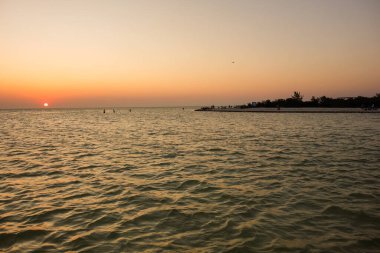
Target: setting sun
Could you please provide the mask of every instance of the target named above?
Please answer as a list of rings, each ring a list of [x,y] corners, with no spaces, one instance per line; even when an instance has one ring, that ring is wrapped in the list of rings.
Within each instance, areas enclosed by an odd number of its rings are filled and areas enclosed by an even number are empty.
[[[139,1],[82,1],[0,0],[0,7],[0,67],[0,108],[24,108],[44,107],[39,99],[44,98],[54,102],[54,107],[157,106],[232,104],[284,97],[295,91],[301,91],[307,98],[314,96],[349,97],[358,95],[371,96],[379,92],[380,40],[379,26],[380,22],[380,1],[365,0],[301,1],[295,0],[278,3],[274,1],[185,1],[155,0]]]
[[[380,0],[124,0],[0,0],[0,252],[80,252],[84,251],[151,252],[364,252],[380,252]]]

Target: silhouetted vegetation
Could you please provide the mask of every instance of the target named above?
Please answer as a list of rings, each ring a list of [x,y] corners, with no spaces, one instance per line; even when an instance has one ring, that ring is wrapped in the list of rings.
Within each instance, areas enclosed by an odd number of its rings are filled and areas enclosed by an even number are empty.
[[[279,111],[281,107],[288,108],[300,107],[319,108],[361,108],[365,110],[377,110],[380,106],[380,93],[378,93],[372,97],[365,97],[361,96],[353,97],[344,97],[332,98],[324,96],[318,97],[312,96],[310,101],[303,101],[303,96],[299,91],[295,91],[291,97],[284,99],[276,99],[272,101],[268,99],[260,102],[254,102],[246,104],[233,106],[220,106],[202,107],[199,111],[207,111],[222,110],[237,109],[260,108],[277,108]]]
[[[236,106],[235,108],[241,108],[266,107],[314,107],[347,108],[376,108],[380,107],[380,93],[378,93],[372,97],[365,97],[361,96],[353,97],[348,97],[332,98],[324,96],[318,97],[313,96],[310,101],[303,101],[303,97],[300,92],[295,91],[291,97],[284,99],[276,99],[272,101],[270,99],[255,103],[250,103],[243,105]]]

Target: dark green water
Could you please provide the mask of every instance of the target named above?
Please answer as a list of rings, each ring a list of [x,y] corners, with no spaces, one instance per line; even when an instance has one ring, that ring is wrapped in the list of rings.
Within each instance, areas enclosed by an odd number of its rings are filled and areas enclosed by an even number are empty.
[[[292,114],[208,113],[173,108],[169,109],[141,109],[109,111],[105,114],[100,110],[0,110],[0,251],[11,252],[280,252],[380,252],[380,115],[360,114]]]

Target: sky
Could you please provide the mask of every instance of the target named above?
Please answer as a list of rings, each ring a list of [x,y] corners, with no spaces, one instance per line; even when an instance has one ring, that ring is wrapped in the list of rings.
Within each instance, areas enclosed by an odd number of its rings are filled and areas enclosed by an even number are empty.
[[[300,91],[307,100],[312,96],[373,96],[380,91],[380,0],[290,0],[284,1],[272,0],[134,0],[0,0],[0,108],[39,108],[46,102],[52,107],[89,107],[217,105],[242,104],[247,102],[289,97],[295,91]]]

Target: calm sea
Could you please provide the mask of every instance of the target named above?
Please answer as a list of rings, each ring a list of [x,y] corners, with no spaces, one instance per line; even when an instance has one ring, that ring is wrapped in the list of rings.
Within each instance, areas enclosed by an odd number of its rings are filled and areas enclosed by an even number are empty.
[[[137,108],[130,111],[126,109],[109,110],[104,114],[102,110],[0,110],[0,251],[15,252],[281,252],[380,252],[380,114],[276,114],[197,112],[189,108]]]

